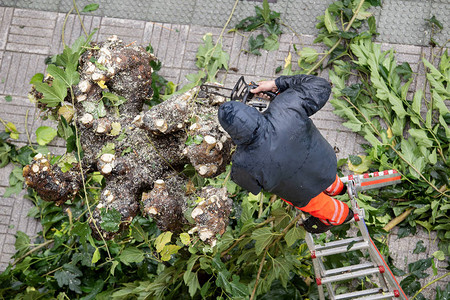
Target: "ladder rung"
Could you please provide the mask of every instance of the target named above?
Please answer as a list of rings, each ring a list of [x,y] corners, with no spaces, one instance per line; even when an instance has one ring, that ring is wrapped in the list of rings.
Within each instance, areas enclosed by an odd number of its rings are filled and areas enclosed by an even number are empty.
[[[324,277],[348,272],[352,272],[363,269],[371,268],[375,267],[373,263],[363,263],[361,264],[353,265],[339,268],[327,270],[324,271]]]
[[[338,240],[326,243],[323,245],[318,245],[316,246],[316,250],[321,250],[333,247],[348,245],[352,243],[359,242],[364,240],[363,237],[359,236],[359,237],[350,238],[346,239]]]
[[[368,297],[356,298],[353,300],[376,300],[391,299],[397,296],[392,292],[381,292],[378,294],[376,294],[368,296]]]
[[[369,275],[377,273],[381,272],[380,271],[378,267],[374,267],[368,269],[351,272],[337,275],[326,277],[321,279],[321,283],[323,284],[330,283],[347,280],[350,279]]]
[[[356,242],[355,245],[354,243],[350,249],[346,249],[349,247],[347,245],[316,251],[315,254],[316,257],[322,257],[331,255],[335,254],[344,253],[350,251],[365,249],[369,248],[369,246],[368,242],[364,241],[360,242]]]
[[[335,300],[358,299],[388,299],[394,297],[394,293],[390,292],[385,293],[379,288],[373,288],[375,289],[371,289],[353,292],[337,295],[335,296]],[[371,296],[369,297],[364,297],[366,296]],[[364,298],[359,298],[359,297],[363,297]],[[381,297],[383,298],[378,298]]]

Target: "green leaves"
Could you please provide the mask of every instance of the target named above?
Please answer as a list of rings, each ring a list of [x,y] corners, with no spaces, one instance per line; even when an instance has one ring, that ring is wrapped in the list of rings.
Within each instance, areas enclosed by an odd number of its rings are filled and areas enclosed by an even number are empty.
[[[83,274],[78,268],[74,266],[69,264],[65,264],[62,270],[59,270],[55,272],[54,277],[57,281],[59,287],[61,287],[68,286],[70,290],[71,290],[79,294],[83,293],[82,292],[80,288],[81,280],[77,277],[81,277]]]
[[[116,232],[119,230],[119,226],[121,222],[121,216],[120,212],[113,208],[109,208],[108,210],[105,208],[100,208],[102,222],[101,220],[100,224],[102,229],[109,232]]]
[[[222,48],[222,43],[219,41],[214,45],[212,41],[212,35],[213,34],[209,33],[203,36],[204,45],[201,45],[198,49],[196,56],[197,59],[196,64],[198,68],[206,70],[208,82],[213,82],[215,77],[220,68],[228,69],[229,54],[225,52]]]
[[[49,143],[55,138],[57,134],[57,130],[54,129],[54,128],[47,126],[40,126],[36,131],[36,140],[39,145],[44,146],[42,145],[46,145]]]
[[[248,290],[247,286],[239,281],[240,277],[236,275],[232,275],[227,269],[223,262],[217,256],[212,259],[212,266],[217,273],[216,286],[223,288],[227,292],[231,294],[236,297],[243,297],[248,296]]]
[[[256,37],[250,36],[248,43],[249,48],[248,51],[253,54],[257,55],[261,55],[260,49],[271,51],[278,50],[279,46],[279,37],[282,32],[279,23],[280,14],[271,10],[268,1],[264,0],[262,8],[257,6],[255,8],[256,15],[244,19],[236,25],[235,29],[250,32],[262,27],[264,28],[266,34],[260,33]]]
[[[284,238],[288,247],[292,246],[293,244],[299,240],[304,238],[305,236],[305,231],[299,228],[300,227],[293,226],[287,233]]]
[[[326,29],[328,30],[328,33],[330,33],[334,32],[338,30],[338,28],[328,8],[325,11],[324,21]]]
[[[115,106],[117,107],[123,104],[127,101],[127,99],[121,96],[108,92],[102,91],[103,99],[107,99],[110,103],[111,106]]]
[[[258,34],[255,39],[252,35],[249,39],[249,51],[254,54],[257,55],[261,55],[260,51],[258,50],[260,49],[264,46],[265,42],[265,39],[263,34]]]
[[[417,243],[415,248],[413,252],[414,254],[418,254],[426,251],[426,247],[423,245],[423,241],[421,240],[420,239]]]
[[[61,69],[63,68],[58,67],[55,65],[50,65],[47,67],[47,71],[50,75],[56,79],[56,78],[64,82],[67,88],[72,87],[70,86],[78,84],[79,80],[79,74],[76,70],[76,68],[77,62],[73,63],[74,62],[68,62],[67,65],[66,70]]]
[[[156,251],[160,253],[167,243],[170,243],[172,235],[172,232],[169,231],[161,233],[156,239],[155,242]]]
[[[96,156],[96,158],[98,158],[102,156],[104,154],[115,154],[115,144],[113,143],[105,143],[107,144],[103,146],[101,150]]]
[[[300,56],[300,58],[308,63],[313,63],[317,60],[318,56],[318,54],[316,50],[312,48],[306,47],[304,47],[298,52]]]
[[[45,77],[40,73],[36,74],[30,81],[35,87],[37,91],[43,94],[43,98],[39,100],[41,102],[45,104],[49,107],[55,107],[63,103],[68,94],[67,91],[69,89],[74,85],[78,84],[79,80],[79,74],[77,70],[78,66],[78,59],[85,50],[84,46],[87,46],[95,31],[89,35],[87,39],[82,36],[77,39],[71,47],[65,46],[63,53],[52,57],[50,61],[51,64],[47,67],[47,72],[53,77],[46,82],[42,82]]]
[[[5,132],[8,133],[9,133],[9,137],[12,139],[16,139],[16,141],[19,137],[19,132],[16,127],[12,122],[9,122],[3,125],[5,125]]]
[[[121,262],[127,265],[129,265],[132,263],[139,263],[143,261],[145,257],[144,252],[136,247],[128,247],[123,250],[122,254],[118,257]]]
[[[44,97],[39,101],[46,104],[50,107],[55,107],[63,102],[67,95],[67,88],[66,84],[62,80],[58,78],[54,78],[51,87],[49,84],[45,83],[36,82],[34,85],[37,91],[43,94]]]
[[[197,135],[193,136],[189,135],[186,140],[185,144],[189,146],[190,145],[196,144],[198,145],[202,143],[203,139],[204,139],[202,135]]]
[[[181,246],[167,244],[170,243],[172,236],[172,232],[168,231],[163,233],[156,238],[155,243],[156,250],[161,256],[161,260],[164,261],[168,261],[170,260],[172,255],[178,253],[178,250],[181,249]]]
[[[3,197],[6,198],[10,197],[13,194],[18,194],[23,190],[24,182],[22,167],[15,167],[12,171],[9,176],[9,186],[5,191]]]
[[[442,30],[444,27],[440,21],[433,15],[430,19],[425,19],[425,21],[430,22],[428,23],[432,26],[434,26],[439,29]]]
[[[253,231],[252,235],[252,239],[256,241],[255,247],[255,251],[256,255],[260,255],[268,245],[272,242],[274,235],[271,229],[267,227],[263,227]]]
[[[95,11],[99,8],[99,4],[95,3],[91,3],[93,4],[89,4],[84,7],[81,12],[91,12]]]
[[[27,234],[21,231],[17,231],[16,236],[16,240],[14,245],[17,252],[15,256],[17,257],[21,257],[23,255],[29,250],[30,246],[30,239]]]
[[[278,50],[279,47],[278,36],[274,34],[270,34],[264,41],[264,49],[268,51],[273,51]]]

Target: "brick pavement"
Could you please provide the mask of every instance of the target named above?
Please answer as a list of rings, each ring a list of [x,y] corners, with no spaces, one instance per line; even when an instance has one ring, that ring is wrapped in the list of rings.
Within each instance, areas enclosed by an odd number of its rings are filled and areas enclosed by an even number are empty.
[[[18,143],[23,144],[27,143],[24,120],[28,114],[27,127],[33,139],[34,130],[43,124],[55,126],[50,122],[44,122],[39,119],[35,107],[27,100],[27,93],[30,88],[29,80],[36,72],[44,72],[45,68],[44,60],[48,56],[63,51],[62,38],[70,45],[83,31],[77,16],[70,15],[65,22],[66,14],[57,12],[33,10],[0,6],[0,117],[16,124],[21,133]],[[102,40],[112,34],[116,34],[127,43],[135,42],[145,45],[151,43],[157,56],[163,63],[161,74],[171,81],[180,85],[186,83],[185,75],[195,72],[195,54],[204,34],[210,31],[216,38],[222,29],[201,24],[177,24],[175,19],[171,22],[164,23],[86,15],[81,17],[88,32],[99,28],[93,39]],[[220,73],[226,85],[231,86],[241,74],[252,80],[275,78],[275,68],[284,65],[284,60],[291,51],[295,62],[294,44],[324,50],[313,44],[314,35],[300,35],[300,41],[295,34],[287,33],[282,35],[279,51],[273,52],[262,51],[262,56],[247,55],[240,50],[245,47],[245,40],[240,34],[226,33],[223,39],[224,48],[230,55],[230,67],[238,68],[238,72]],[[24,199],[22,194],[8,198],[0,198],[0,270],[4,269],[14,251],[14,234],[19,230],[33,236],[41,229],[37,222],[27,217],[27,212],[33,204]],[[339,149],[338,159],[361,151],[359,144],[363,140],[343,126],[342,120],[333,114],[331,105],[327,104],[321,111],[314,116],[314,122],[331,144]],[[418,240],[424,240],[428,252],[418,255],[429,257],[437,248],[433,237],[422,231],[415,236],[397,241],[395,232],[390,238],[391,251],[396,262],[401,266],[406,267],[405,253],[412,262],[414,256],[410,255]],[[383,49],[395,49],[397,60],[409,62],[413,70],[420,73],[420,58],[430,56],[430,50],[422,45],[390,44],[399,37],[387,35],[389,28],[380,28],[380,32],[386,32],[385,41],[382,45]],[[3,195],[5,188],[8,184],[8,176],[11,166],[0,170],[0,195]],[[51,146],[52,151],[63,151],[61,140],[55,140]],[[411,88],[423,86],[424,80],[420,75]],[[13,102],[4,102],[5,95],[12,95]],[[241,17],[248,10],[249,4],[240,10]],[[65,23],[64,38],[61,32]],[[398,4],[401,9],[407,4]],[[379,13],[383,25],[383,14]],[[227,19],[219,19],[223,24]],[[286,6],[287,10],[296,8]],[[326,72],[320,76],[327,77]],[[202,4],[209,8],[207,3]],[[415,24],[412,20],[411,27]]]

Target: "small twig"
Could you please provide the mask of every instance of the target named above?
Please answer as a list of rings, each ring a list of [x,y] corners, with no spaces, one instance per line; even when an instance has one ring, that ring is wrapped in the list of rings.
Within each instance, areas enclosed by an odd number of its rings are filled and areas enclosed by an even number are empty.
[[[303,47],[304,45],[302,41],[302,39],[300,35],[289,25],[281,21],[281,25],[285,26],[286,27],[294,33],[294,35],[298,38],[301,45]]]
[[[29,109],[27,109],[25,117],[25,130],[26,134],[29,144],[30,148],[34,151],[36,150],[33,148],[31,140],[28,129],[28,119]]]
[[[242,234],[235,242],[235,243],[226,250],[221,253],[221,257],[225,256],[228,252],[232,250],[244,237],[248,236],[248,234]],[[257,225],[256,228],[259,228],[275,220],[275,217],[270,217],[272,218],[269,218],[263,222]]]
[[[70,11],[66,14],[63,24],[61,34],[61,36],[63,47],[65,47],[65,29],[66,25],[69,15],[73,12],[74,8],[73,6]]]
[[[73,0],[73,5],[76,11],[81,24],[83,30],[85,35],[87,36],[85,37],[89,36],[83,22],[81,18],[81,15],[76,4],[76,0]]]
[[[51,271],[50,271],[47,273],[41,276],[42,277],[44,278],[49,275],[56,272],[57,271],[63,268],[65,266],[61,266],[57,268]]]
[[[261,190],[259,197],[259,207],[258,218],[261,218],[263,211],[264,194]]]
[[[227,174],[223,182],[222,187],[226,187],[226,185],[231,175],[231,167],[230,170]]]
[[[53,240],[49,240],[44,243],[32,249],[27,252],[22,256],[14,261],[12,264],[12,266],[16,265],[16,264],[29,255],[38,250],[44,247],[53,242]]]
[[[366,0],[361,0],[354,14],[353,14],[352,18],[349,22],[347,26],[344,30],[346,32],[348,31],[355,20],[357,16],[365,1]]]
[[[269,247],[266,247],[263,254],[259,268],[256,279],[254,288],[253,289],[250,299],[251,300],[253,300],[255,296],[256,290],[258,285],[262,270],[263,267],[265,262],[265,258],[269,249]]]
[[[415,208],[408,208],[407,210],[400,215],[395,218],[389,222],[386,226],[383,227],[383,230],[388,231],[389,231],[400,223],[407,218],[413,210]]]
[[[414,300],[416,297],[417,296],[425,289],[434,283],[450,275],[450,272],[447,272],[447,273],[440,277],[428,283],[418,291],[416,293],[410,300]]]

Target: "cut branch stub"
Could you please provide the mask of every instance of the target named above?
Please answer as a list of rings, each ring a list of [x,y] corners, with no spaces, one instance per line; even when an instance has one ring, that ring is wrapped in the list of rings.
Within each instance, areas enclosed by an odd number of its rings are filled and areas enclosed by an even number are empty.
[[[64,173],[57,165],[51,165],[49,161],[41,154],[37,154],[34,158],[30,165],[25,166],[23,169],[23,174],[26,184],[37,192],[43,200],[55,202],[56,205],[60,205],[68,200],[73,200],[80,189],[81,185],[81,176],[79,172],[73,169],[70,170]]]
[[[228,198],[226,188],[221,188],[221,189],[210,186],[203,188],[200,194],[200,197],[205,199],[198,204],[191,214],[191,217],[196,221],[196,230],[198,231],[200,239],[214,246],[216,242],[216,235],[220,235],[224,233],[229,222],[229,216],[231,212],[232,204],[232,200]]]
[[[164,181],[160,179],[155,181],[153,189],[148,193],[143,193],[142,198],[143,208],[144,215],[148,215],[154,219],[158,227],[162,231],[168,231],[177,232],[181,231],[182,224],[185,223],[185,219],[184,219],[180,204],[180,199],[178,199],[174,193],[170,193]]]

